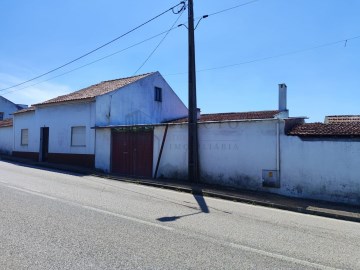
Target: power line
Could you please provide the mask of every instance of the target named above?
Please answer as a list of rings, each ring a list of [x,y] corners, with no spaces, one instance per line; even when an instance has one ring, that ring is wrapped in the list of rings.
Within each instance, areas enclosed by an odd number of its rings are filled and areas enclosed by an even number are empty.
[[[101,61],[114,55],[127,50],[148,41],[164,34],[168,35],[167,33],[179,27],[172,27],[171,29],[162,32],[149,38],[128,47],[124,49],[120,50],[108,55],[76,68],[56,76],[50,78],[39,82],[19,89],[13,90],[8,91],[2,94],[4,95],[29,88],[30,87],[40,84],[65,75],[85,67],[95,63]],[[259,0],[256,0],[244,3],[212,13],[206,16],[207,17],[211,15],[216,15],[221,13],[226,12],[239,7],[250,4],[254,2],[261,1]],[[19,86],[36,79],[44,76],[58,69],[54,69],[54,70],[32,79],[22,83],[15,85],[14,86],[2,89],[0,91],[4,91]],[[182,11],[183,7],[178,11],[174,11],[174,10],[177,6],[182,5],[183,2],[179,2],[181,3],[177,5],[172,8],[171,9],[174,14],[178,14]],[[150,58],[157,48],[154,48],[156,49],[152,52],[148,58]],[[162,43],[165,38],[164,37],[157,47]],[[204,16],[201,16],[202,19]],[[60,69],[61,67],[57,68]],[[146,63],[145,61],[144,64]],[[66,65],[62,66],[63,67]]]
[[[219,14],[225,12],[241,7],[247,5],[260,1],[261,0],[252,0],[254,1],[250,1],[245,3],[239,4],[235,6],[228,8],[227,8],[223,10],[218,11],[207,15],[210,16],[211,16]]]
[[[239,4],[235,6],[231,7],[208,14],[203,16],[199,16],[194,18],[196,20],[201,20],[210,16],[218,15],[219,14],[230,11],[237,8],[254,3],[259,1],[261,0],[254,0],[252,1],[251,1]],[[185,25],[183,26],[187,27],[186,25],[187,23],[185,22],[180,25]]]
[[[68,71],[55,76],[51,77],[47,79],[22,88],[18,89],[11,90],[4,93],[1,95],[5,95],[9,93],[13,93],[14,92],[23,90],[51,80],[65,75],[88,66],[97,62],[99,62],[110,57],[125,51],[142,44],[153,39],[169,32],[175,29],[177,29],[177,27],[173,27],[172,29],[167,30],[155,35],[148,38],[132,45],[123,49],[119,50],[115,52],[100,58],[88,63]]]
[[[171,11],[175,14],[177,14],[178,13],[173,10],[177,7],[186,5],[185,4],[184,0],[178,4],[166,10],[152,18],[148,20],[134,28],[106,43],[82,55],[60,66],[42,74],[25,81],[15,85],[0,90],[1,91],[7,90],[24,84],[44,76],[62,68],[83,58],[97,51],[127,35],[133,32],[151,22],[170,11]]]
[[[174,29],[174,27],[182,15],[185,9],[185,5],[184,7],[179,13],[180,15],[178,17],[164,36],[157,45],[152,51],[149,55],[140,66],[134,73],[133,75],[136,75],[138,72],[147,62],[159,47],[166,38],[170,32],[170,31]]]
[[[196,72],[201,72],[215,70],[233,67],[256,62],[259,62],[272,59],[300,53],[317,49],[322,48],[344,43],[346,44],[351,40],[357,39],[360,38],[360,36],[355,36],[353,37],[344,39],[328,43],[323,44],[316,46],[297,50],[280,54],[264,57],[237,63],[226,65],[221,66],[202,69],[197,70]],[[178,73],[167,74],[163,76],[171,76],[189,74],[186,72],[180,72]]]

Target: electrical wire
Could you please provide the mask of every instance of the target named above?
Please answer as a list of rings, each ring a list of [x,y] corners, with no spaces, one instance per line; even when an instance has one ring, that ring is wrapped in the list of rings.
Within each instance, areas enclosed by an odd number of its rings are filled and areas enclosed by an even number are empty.
[[[196,72],[202,72],[221,69],[229,68],[247,64],[264,61],[272,59],[286,56],[305,52],[317,49],[322,48],[344,43],[344,41],[347,45],[348,41],[360,38],[360,36],[355,36],[353,37],[344,39],[328,43],[323,44],[316,46],[297,50],[280,54],[255,59],[247,61],[232,64],[221,66],[202,69],[197,70]],[[168,76],[183,75],[188,74],[188,72],[181,72],[177,73],[166,74],[163,76]]]
[[[229,8],[227,8],[223,10],[218,11],[213,13],[208,14],[208,16],[211,16],[219,14],[225,12],[241,7],[247,5],[260,1],[261,0],[255,0],[251,1],[240,4],[237,5]]]
[[[181,14],[178,17],[164,36],[157,45],[152,51],[149,55],[140,66],[134,73],[133,76],[135,76],[139,71],[148,61],[160,46],[166,38],[170,32],[170,31],[174,29],[174,27],[178,21],[181,17],[185,9],[184,7],[178,14]]]
[[[7,90],[19,86],[37,79],[49,74],[60,69],[73,63],[97,51],[114,42],[120,39],[142,27],[151,22],[170,11],[174,13],[174,9],[179,6],[182,5],[183,8],[185,4],[184,0],[178,4],[166,10],[152,18],[132,29],[104,44],[80,56],[64,64],[49,71],[32,78],[17,84],[0,90],[1,91]]]
[[[100,58],[88,63],[68,71],[39,82],[18,89],[10,90],[6,92],[2,93],[2,95],[5,95],[11,93],[29,88],[37,85],[51,80],[65,75],[70,73],[88,66],[97,62],[99,62],[110,57],[120,53],[128,50],[160,36],[164,34],[168,33],[173,30],[178,28],[179,27],[174,27],[171,29],[167,30],[155,35],[148,38],[132,45]]]
[[[179,27],[174,27],[170,29],[153,36],[140,42],[130,46],[126,48],[103,57],[81,66],[61,74],[50,78],[31,85],[22,88],[9,91],[1,94],[4,95],[29,88],[36,85],[40,84],[65,75],[85,67],[95,63],[101,61],[114,55],[134,47],[161,35],[169,32]],[[205,15],[197,18],[203,18],[207,17],[211,15],[215,15],[232,10],[239,7],[250,4],[254,2],[261,1],[259,0],[256,0],[244,3],[212,13],[209,15]],[[17,84],[7,88],[1,89],[0,92],[3,91],[19,86],[44,76],[48,74],[65,66],[64,64],[63,66],[41,75],[31,79],[25,82]],[[185,6],[185,1],[182,1],[177,5],[171,8],[171,9],[174,14],[178,14],[183,11],[183,7]],[[181,9],[178,11],[174,11],[174,10],[177,6],[182,5]],[[181,24],[178,26],[182,25],[186,26],[185,24]],[[152,56],[150,55],[149,59]],[[182,74],[184,73],[179,73]]]

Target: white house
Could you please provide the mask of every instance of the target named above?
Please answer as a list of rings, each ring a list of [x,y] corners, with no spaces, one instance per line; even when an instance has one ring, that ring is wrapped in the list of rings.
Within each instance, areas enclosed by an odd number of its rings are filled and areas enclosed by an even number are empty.
[[[34,105],[30,108],[19,111],[14,114],[14,147],[13,156],[37,159],[44,161],[64,163],[93,167],[96,161],[97,167],[101,168],[102,158],[110,146],[103,143],[111,133],[102,131],[98,134],[93,127],[101,125],[136,124],[152,124],[186,116],[188,111],[186,107],[158,72],[154,72],[137,76],[102,82],[93,86]]]
[[[177,96],[159,73],[155,72],[138,76],[103,82],[72,93],[37,104],[14,114],[13,129],[9,122],[0,124],[0,140],[12,130],[13,134],[13,155],[43,161],[66,163],[96,168],[105,172],[136,177],[186,179],[188,166],[187,141],[188,137],[187,108]],[[290,117],[286,104],[287,85],[279,84],[279,105],[277,110],[233,113],[203,114],[199,116],[199,152],[201,181],[212,184],[270,192],[291,196],[359,204],[360,200],[360,122],[356,121],[331,121],[327,123],[305,123],[305,117]]]

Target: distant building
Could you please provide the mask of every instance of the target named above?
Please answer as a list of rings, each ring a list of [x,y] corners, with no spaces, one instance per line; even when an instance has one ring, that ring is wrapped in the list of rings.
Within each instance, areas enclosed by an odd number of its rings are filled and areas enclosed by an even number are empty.
[[[13,113],[19,110],[23,109],[27,107],[27,105],[16,104],[5,98],[1,96],[0,97],[0,121],[8,118],[12,118],[12,113]]]
[[[325,124],[332,123],[345,123],[360,122],[360,115],[336,115],[332,116],[326,116],[324,122]]]

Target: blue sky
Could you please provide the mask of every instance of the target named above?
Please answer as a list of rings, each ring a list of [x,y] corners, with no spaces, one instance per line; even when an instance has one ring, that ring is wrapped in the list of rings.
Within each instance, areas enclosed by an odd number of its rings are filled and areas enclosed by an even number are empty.
[[[360,114],[360,38],[351,39],[360,36],[360,0],[261,0],[210,17],[201,21],[196,31],[196,45],[198,105],[204,113],[264,110],[277,108],[277,86],[280,82],[288,85],[288,106],[291,116],[309,116],[308,122],[323,121],[325,115],[344,114]],[[180,1],[128,1],[108,0],[102,1],[88,0],[84,1],[56,0],[52,1],[38,0],[2,0],[0,6],[0,89],[6,88],[53,69],[107,42],[165,10]],[[16,103],[33,104],[59,95],[68,93],[105,80],[132,76],[161,40],[161,36],[71,73],[49,80],[53,77],[123,49],[166,30],[179,18],[170,12],[148,25],[77,62],[44,77],[24,85],[0,92],[0,94]],[[170,32],[158,49],[138,73],[157,71],[161,73],[183,101],[187,105],[187,28],[180,27]],[[246,0],[195,0],[195,17],[209,14],[251,1]],[[186,22],[188,14],[184,13],[176,24]],[[345,39],[349,39],[332,45],[306,50]]]

